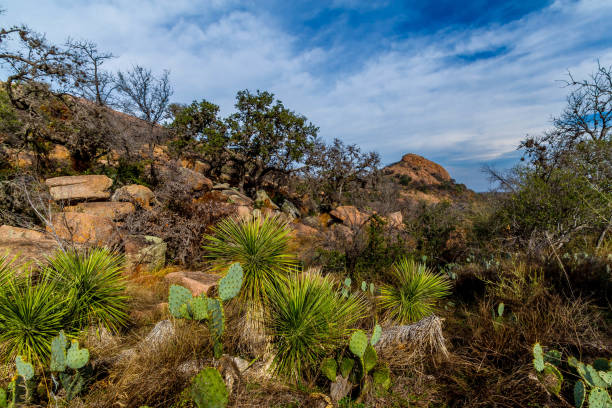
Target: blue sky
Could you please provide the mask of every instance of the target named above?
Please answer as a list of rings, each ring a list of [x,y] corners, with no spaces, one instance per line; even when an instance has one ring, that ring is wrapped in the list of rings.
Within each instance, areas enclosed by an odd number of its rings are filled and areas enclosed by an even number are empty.
[[[512,167],[521,155],[514,149],[526,134],[537,134],[550,126],[550,118],[562,111],[567,91],[560,82],[570,71],[581,78],[592,72],[598,60],[604,65],[612,65],[612,0],[483,1],[371,1],[340,0],[292,2],[276,0],[240,1],[140,0],[86,1],[82,0],[10,1],[0,2],[7,12],[0,19],[1,24],[26,23],[58,43],[68,36],[92,40],[119,57],[107,65],[113,69],[125,69],[136,63],[150,67],[155,71],[170,69],[177,103],[205,98],[220,105],[224,114],[231,112],[236,91],[247,88],[269,90],[285,103],[320,127],[320,135],[329,141],[335,137],[380,153],[385,164],[398,161],[405,152],[418,153],[445,166],[453,178],[480,192],[488,188],[488,182],[481,170],[484,163],[503,168]]]

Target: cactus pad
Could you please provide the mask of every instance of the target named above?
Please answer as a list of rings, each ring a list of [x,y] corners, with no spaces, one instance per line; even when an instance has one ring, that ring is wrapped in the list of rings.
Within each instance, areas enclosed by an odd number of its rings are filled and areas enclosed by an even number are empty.
[[[52,340],[51,345],[51,353],[50,370],[54,372],[63,372],[66,367],[66,356],[67,340],[63,331],[60,331],[59,335]]]
[[[233,263],[230,267],[226,275],[219,282],[219,296],[222,301],[227,301],[237,296],[240,291],[242,285],[243,277],[243,269],[239,263]]]
[[[382,334],[382,329],[380,325],[378,324],[376,324],[373,330],[372,336],[371,337],[370,342],[372,345],[373,347],[379,341]]]
[[[585,373],[584,377],[592,386],[596,387],[605,388],[607,387],[607,383],[602,379],[597,371],[592,365],[588,364],[585,368]]]
[[[215,368],[205,368],[192,380],[191,395],[198,408],[225,408],[228,403],[228,391],[221,375]]]
[[[372,295],[374,295],[375,289],[375,287],[373,283],[370,283],[369,288],[371,296]]]
[[[535,343],[533,347],[533,355],[534,357],[533,362],[535,369],[539,372],[543,371],[544,370],[544,366],[543,351],[541,346],[539,343]]]
[[[79,344],[77,340],[73,340],[71,346],[68,350],[66,356],[66,364],[71,368],[75,370],[79,369],[83,367],[88,363],[89,359],[89,351],[84,348],[79,350]]]
[[[340,372],[341,374],[345,379],[348,378],[350,373],[354,366],[355,362],[355,360],[347,357],[343,357],[341,362],[340,365]]]
[[[178,285],[171,285],[169,291],[169,298],[168,302],[169,304],[169,310],[173,317],[178,318],[184,318],[189,317],[184,315],[185,308],[181,310],[182,305],[185,305],[190,302],[193,297],[191,293],[188,289]]]
[[[584,382],[581,380],[579,380],[575,383],[573,391],[574,401],[575,407],[580,408],[582,408],[583,405],[586,397],[586,391]]]
[[[549,363],[545,363],[543,370],[537,374],[540,381],[550,393],[557,395],[560,393],[563,380],[563,376],[557,368],[557,367]]]
[[[357,330],[352,334],[349,345],[351,352],[360,358],[363,358],[365,352],[368,344],[368,338],[362,330]]]
[[[195,297],[191,300],[190,304],[190,308],[193,316],[193,319],[198,320],[204,320],[208,318],[208,302],[206,296],[200,295],[202,296]]]
[[[375,369],[372,374],[373,381],[376,386],[379,386],[386,390],[390,387],[391,383],[389,366],[382,366]]]
[[[336,380],[337,372],[337,365],[336,361],[332,358],[327,358],[322,361],[321,366],[321,370],[324,375],[332,382]]]
[[[363,358],[364,374],[366,374],[376,366],[377,362],[377,356],[376,352],[372,346],[368,344],[368,345],[364,354]]]
[[[598,358],[596,359],[595,359],[592,365],[598,371],[607,371],[612,370],[612,367],[607,359],[603,358]]]
[[[7,408],[7,391],[2,388],[0,388],[0,408]]]
[[[209,329],[212,335],[215,340],[220,340],[222,336],[224,328],[224,321],[223,308],[220,301],[216,299],[211,299],[207,299],[208,303],[209,323]]]
[[[364,293],[367,289],[367,283],[364,281],[362,281],[361,286],[362,291],[364,291]]]
[[[66,400],[71,401],[75,397],[80,394],[83,388],[84,382],[83,377],[78,373],[71,375],[64,373],[60,373],[60,380],[65,391],[66,395]]]
[[[29,363],[24,361],[21,356],[17,356],[15,361],[18,374],[22,377],[27,381],[31,380],[34,376],[34,370],[33,365]]]
[[[347,277],[344,281],[344,286],[348,288],[350,288],[352,281],[350,277]]]
[[[594,387],[590,392],[588,402],[589,400],[589,408],[608,408],[612,405],[612,401],[607,391],[600,387]]]
[[[562,353],[557,350],[548,350],[544,355],[544,361],[552,364],[556,366],[560,365],[562,361]]]
[[[602,371],[598,371],[599,375],[603,381],[608,385],[606,386],[611,386],[612,384],[612,371],[606,371],[608,372]]]

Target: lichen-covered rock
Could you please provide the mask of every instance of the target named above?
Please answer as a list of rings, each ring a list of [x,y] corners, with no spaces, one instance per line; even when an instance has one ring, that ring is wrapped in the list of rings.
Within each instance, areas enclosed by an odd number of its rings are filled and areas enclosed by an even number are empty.
[[[152,236],[140,235],[130,235],[125,238],[124,242],[126,263],[126,270],[133,272],[152,272],[160,269],[164,267],[166,259],[167,244],[160,238]]]
[[[287,215],[291,220],[295,219],[299,217],[300,213],[296,206],[291,202],[287,200],[285,200],[282,205],[281,207],[281,211]]]
[[[275,210],[279,210],[279,207],[275,204],[264,190],[259,190],[256,192],[256,196],[254,202],[255,208],[261,209],[266,208],[274,209]]]
[[[110,192],[106,191],[112,186],[112,180],[108,177],[104,175],[81,175],[79,176],[66,176],[47,179],[45,183],[49,188],[52,198],[57,201],[62,200],[83,200],[106,199],[110,198]]]
[[[367,214],[358,210],[355,206],[340,206],[330,212],[330,215],[339,220],[345,225],[349,227],[359,227],[365,224],[368,220],[370,216]]]
[[[64,212],[76,212],[89,214],[91,215],[110,218],[114,220],[118,220],[135,211],[135,206],[130,202],[86,202],[82,203],[78,203],[77,205],[64,207]]]
[[[117,202],[130,202],[134,204],[138,205],[143,208],[148,209],[151,207],[151,203],[154,198],[154,194],[148,187],[140,185],[133,184],[122,187],[115,191],[112,197],[112,201]]]

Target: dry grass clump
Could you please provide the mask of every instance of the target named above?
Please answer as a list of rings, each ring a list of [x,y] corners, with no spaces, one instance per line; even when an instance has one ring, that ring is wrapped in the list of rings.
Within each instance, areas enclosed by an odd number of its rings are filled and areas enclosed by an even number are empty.
[[[174,326],[175,334],[156,346],[151,346],[144,343],[143,347],[137,346],[122,353],[123,357],[109,369],[108,378],[95,384],[86,401],[86,407],[138,407],[142,405],[165,407],[172,405],[180,395],[183,390],[189,383],[190,377],[196,374],[198,368],[208,365],[203,356],[212,356],[212,345],[208,331],[204,325],[186,321],[177,321]]]

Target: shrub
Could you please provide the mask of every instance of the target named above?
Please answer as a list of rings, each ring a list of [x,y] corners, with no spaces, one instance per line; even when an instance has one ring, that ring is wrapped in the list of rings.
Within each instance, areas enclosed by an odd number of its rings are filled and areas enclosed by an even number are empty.
[[[68,326],[82,327],[91,323],[101,323],[109,329],[116,331],[127,323],[127,297],[125,293],[125,282],[122,275],[123,257],[103,249],[94,249],[88,252],[79,253],[75,251],[59,252],[49,258],[43,274],[48,278],[56,281],[68,300],[69,318]]]
[[[276,353],[274,360],[274,366],[276,373],[295,382],[305,379],[312,379],[316,369],[323,358],[331,353],[337,348],[345,344],[351,328],[365,315],[366,307],[364,299],[354,295],[344,298],[336,288],[329,276],[322,277],[313,273],[304,273],[293,277],[285,284],[270,292],[270,305],[266,322]]]
[[[17,276],[18,271],[5,268],[0,274],[13,273],[13,277],[5,278],[0,291],[0,352],[7,361],[20,354],[30,361],[40,362],[49,355],[51,341],[63,327],[63,323],[68,311],[65,298],[59,294],[58,286],[52,280],[42,278],[37,284],[29,277]],[[0,259],[0,263],[6,267],[6,258]]]
[[[436,301],[450,294],[451,283],[445,276],[438,274],[427,268],[425,264],[417,263],[411,259],[403,258],[394,265],[392,275],[393,285],[386,284],[381,287],[380,304],[385,311],[388,318],[402,324],[417,321],[433,312]]]
[[[295,258],[288,252],[289,230],[284,222],[276,217],[251,217],[247,219],[226,218],[213,227],[211,235],[206,235],[204,248],[207,252],[207,257],[211,259],[215,269],[227,269],[233,262],[238,262],[242,265],[244,272],[244,281],[240,296],[244,301],[254,306],[263,304],[272,291],[297,265]]]

